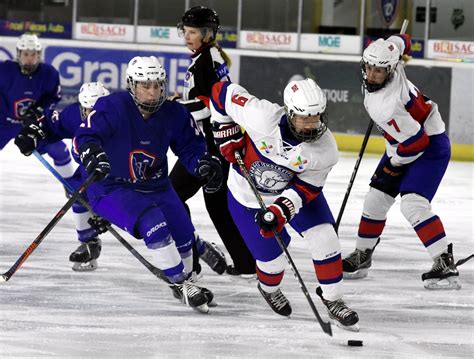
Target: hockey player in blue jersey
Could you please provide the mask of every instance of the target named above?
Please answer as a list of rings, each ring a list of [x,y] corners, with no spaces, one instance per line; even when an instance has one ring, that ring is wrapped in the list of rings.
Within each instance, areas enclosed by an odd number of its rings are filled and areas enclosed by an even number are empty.
[[[36,35],[22,34],[17,43],[17,61],[8,60],[0,63],[0,150],[4,148],[10,140],[14,138],[25,124],[29,121],[35,121],[43,116],[45,112],[52,111],[60,99],[60,87],[58,71],[50,65],[41,62],[42,45]],[[63,177],[70,177],[74,172],[70,154],[65,144],[61,141],[55,143],[45,144],[38,148],[39,153],[46,153],[53,158],[55,167]]]
[[[60,112],[54,110],[51,116],[45,115],[38,121],[30,121],[24,126],[15,139],[15,143],[23,154],[29,156],[41,143],[52,143],[66,139],[72,139],[79,127],[86,119],[98,98],[109,95],[109,91],[99,82],[85,83],[81,86],[78,97],[79,102],[73,103]],[[70,255],[70,259],[73,263],[72,269],[76,271],[90,271],[97,268],[97,259],[100,255],[101,245],[97,230],[93,228],[89,222],[91,215],[78,201],[72,206],[78,239],[81,243],[79,247]],[[82,182],[82,176],[79,168],[77,168],[73,176],[64,179],[74,188],[78,189]]]
[[[166,73],[156,57],[134,57],[129,63],[127,70],[127,91],[120,91],[99,99],[90,115],[77,132],[73,144],[87,173],[95,173],[99,180],[89,186],[87,192],[95,212],[128,232],[136,238],[143,238],[153,264],[162,270],[169,280],[174,296],[191,307],[207,312],[212,295],[207,289],[196,286],[189,278],[192,271],[192,247],[194,239],[194,228],[182,203],[171,185],[168,175],[167,153],[170,148],[187,169],[203,181],[205,190],[209,192],[217,191],[221,187],[223,175],[219,160],[207,154],[205,140],[189,112],[180,104],[166,100]]]

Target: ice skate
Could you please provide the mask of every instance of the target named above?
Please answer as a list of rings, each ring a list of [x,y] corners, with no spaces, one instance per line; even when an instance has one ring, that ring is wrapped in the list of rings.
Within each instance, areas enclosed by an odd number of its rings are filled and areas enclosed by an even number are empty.
[[[200,254],[200,258],[214,271],[220,275],[224,273],[227,267],[227,265],[224,253],[219,249],[215,243],[211,243],[204,240],[198,236],[196,239]]]
[[[316,293],[321,299],[323,303],[327,308],[329,315],[330,319],[339,327],[346,330],[359,332],[359,328],[358,324],[359,318],[357,313],[348,307],[342,299],[343,298],[333,301],[331,301],[324,299],[321,287],[316,287]]]
[[[280,315],[284,316],[288,316],[292,313],[292,309],[290,304],[288,300],[281,291],[280,289],[272,293],[267,292],[262,289],[259,282],[258,287],[260,292],[274,312]]]
[[[452,244],[448,244],[448,252],[442,254],[434,259],[434,263],[430,272],[422,274],[422,280],[425,288],[432,290],[456,290],[461,289],[461,284],[459,281],[459,273],[454,262],[452,251]]]
[[[242,273],[238,270],[233,265],[229,265],[226,269],[226,274],[227,274],[233,279],[237,279],[246,281],[251,282],[256,281],[257,277],[256,273],[247,273],[249,274]]]
[[[73,264],[72,269],[75,271],[92,271],[98,268],[97,259],[100,255],[101,249],[101,241],[99,238],[95,238],[87,242],[81,243],[81,245],[70,255],[69,259]]]
[[[369,249],[363,250],[356,249],[348,256],[342,260],[343,268],[343,279],[361,279],[367,277],[368,273],[368,269],[371,267],[371,263],[372,255],[374,251],[380,240],[379,238],[376,244],[373,249]]]
[[[200,287],[188,280],[187,280],[182,283],[178,283],[170,285],[173,293],[173,296],[181,302],[194,309],[202,313],[208,313],[209,311],[208,302],[210,294],[213,298],[212,292],[205,288]],[[212,298],[209,299],[212,301]]]

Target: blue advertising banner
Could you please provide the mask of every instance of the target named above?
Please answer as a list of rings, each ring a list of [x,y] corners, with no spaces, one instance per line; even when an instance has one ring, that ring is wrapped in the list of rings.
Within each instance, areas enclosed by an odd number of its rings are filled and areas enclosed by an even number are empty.
[[[43,38],[55,38],[72,39],[72,25],[68,23],[45,22],[41,21],[22,21],[4,20],[0,20],[0,36],[19,36],[25,32],[34,33]]]
[[[236,29],[229,29],[221,28],[218,33],[216,37],[216,39],[220,46],[225,49],[228,48],[236,48],[237,46],[237,33]]]
[[[112,91],[126,88],[126,71],[128,63],[134,56],[155,56],[160,60],[166,71],[168,79],[168,90],[170,94],[177,92],[182,93],[185,74],[191,61],[189,54],[179,53],[159,52],[132,50],[120,50],[89,48],[72,48],[53,46],[48,46],[45,51],[45,62],[49,63],[59,71],[61,79],[61,84],[63,91],[63,99],[60,104],[63,106],[76,101],[76,96],[80,87],[84,82],[99,81]]]

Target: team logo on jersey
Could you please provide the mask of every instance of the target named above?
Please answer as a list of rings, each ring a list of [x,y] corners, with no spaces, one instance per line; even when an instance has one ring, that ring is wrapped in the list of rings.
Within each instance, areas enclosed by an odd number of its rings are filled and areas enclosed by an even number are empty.
[[[399,1],[397,0],[379,0],[379,11],[381,15],[382,20],[387,28],[393,23],[396,18],[397,12],[398,14]]]
[[[156,158],[154,155],[147,152],[143,150],[134,150],[130,153],[129,160],[129,169],[132,182],[136,182],[159,177],[161,174],[161,172],[157,173],[154,173],[154,166],[156,162]]]
[[[14,110],[15,118],[17,119],[21,119],[24,117],[25,113],[29,107],[33,105],[35,101],[33,99],[29,98],[24,98],[18,100],[14,102]]]
[[[259,146],[259,150],[262,151],[263,151],[267,154],[271,153],[273,149],[273,145],[269,144],[268,146],[265,141],[262,141],[261,145]]]
[[[297,161],[292,162],[292,166],[296,167],[301,170],[302,169],[303,169],[308,162],[308,160],[300,158],[302,157],[300,156],[298,156],[296,160]]]
[[[267,163],[260,161],[255,161],[251,166],[249,170],[250,175],[253,177],[257,188],[263,192],[272,193],[281,193],[286,187],[293,177],[294,173],[286,168],[276,165],[272,163]]]
[[[295,92],[299,89],[298,88],[297,84],[294,84],[291,88],[293,92]]]

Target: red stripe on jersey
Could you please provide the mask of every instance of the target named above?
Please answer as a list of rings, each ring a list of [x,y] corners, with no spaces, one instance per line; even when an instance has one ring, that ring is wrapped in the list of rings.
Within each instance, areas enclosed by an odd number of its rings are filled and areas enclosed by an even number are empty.
[[[316,198],[317,198],[320,193],[321,189],[322,188],[314,189],[310,188],[301,183],[295,183],[294,186],[295,189],[300,196],[304,196],[303,200],[304,199],[306,203],[307,204]]]
[[[217,82],[217,83],[213,85],[211,95],[213,103],[218,106],[219,109],[224,110],[224,106],[221,102],[220,99],[220,95],[222,88],[226,83],[227,82]]]
[[[210,108],[210,98],[206,96],[200,95],[202,96],[197,96],[197,98],[201,100],[206,106],[208,108]]]
[[[383,136],[390,144],[394,144],[399,142],[397,141],[390,135],[386,132],[384,131]]]
[[[317,278],[320,283],[326,283],[330,282],[333,283],[339,281],[342,277],[342,263],[341,256],[340,254],[328,260],[320,261],[313,260],[314,267]]]
[[[422,127],[420,131],[415,137],[419,137],[412,142],[412,138],[398,145],[397,150],[397,154],[403,157],[407,157],[416,155],[419,153],[424,151],[428,146],[430,141],[428,136]]]
[[[386,222],[385,218],[384,220],[375,220],[369,219],[363,216],[362,216],[360,221],[358,233],[358,236],[362,238],[378,238],[381,234],[383,231]]]
[[[280,284],[283,278],[284,272],[277,273],[273,274],[266,273],[260,270],[257,265],[256,270],[257,276],[260,282],[268,286],[276,286]]]
[[[429,115],[432,109],[432,105],[426,101],[421,92],[416,88],[416,94],[414,94],[410,91],[409,95],[411,99],[405,104],[405,108],[415,120],[422,125]]]
[[[421,223],[414,227],[415,230],[418,236],[425,246],[426,247],[437,241],[439,239],[445,237],[445,233],[443,225],[441,221],[438,216],[434,216],[429,219]]]

